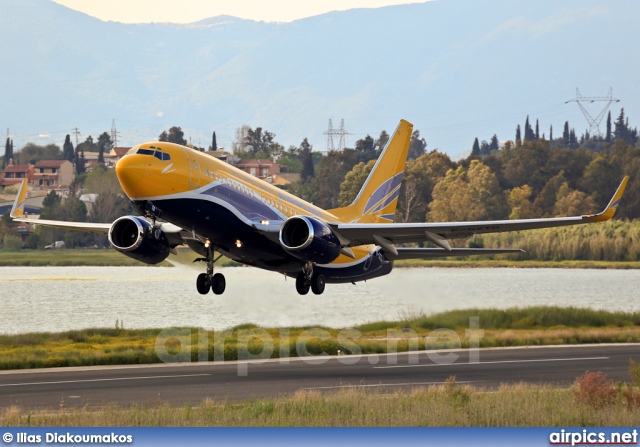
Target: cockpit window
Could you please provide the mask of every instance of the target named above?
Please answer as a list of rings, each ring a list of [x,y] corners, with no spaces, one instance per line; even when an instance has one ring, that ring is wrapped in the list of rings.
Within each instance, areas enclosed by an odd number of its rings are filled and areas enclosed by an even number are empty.
[[[161,151],[157,150],[146,149],[140,148],[135,148],[128,151],[126,155],[132,154],[149,155],[153,156],[162,161],[167,161],[171,159],[170,155]]]
[[[154,154],[154,156],[160,160],[165,161],[170,160],[170,155],[167,153],[156,151]]]

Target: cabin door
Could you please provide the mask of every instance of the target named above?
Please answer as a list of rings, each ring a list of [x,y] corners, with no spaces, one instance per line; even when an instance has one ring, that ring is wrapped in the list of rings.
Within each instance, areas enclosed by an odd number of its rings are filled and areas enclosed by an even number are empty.
[[[197,155],[191,151],[190,151],[185,148],[183,150],[189,162],[190,171],[190,175],[189,184],[196,188],[200,187],[201,174],[199,161]]]

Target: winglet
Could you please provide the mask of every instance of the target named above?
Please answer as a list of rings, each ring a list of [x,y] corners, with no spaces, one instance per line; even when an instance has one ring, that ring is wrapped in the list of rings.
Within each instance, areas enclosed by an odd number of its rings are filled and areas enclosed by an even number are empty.
[[[10,218],[21,218],[25,217],[24,214],[24,209],[26,198],[28,186],[27,185],[28,180],[25,178],[22,182],[21,186],[17,194],[12,208],[10,214]]]
[[[630,176],[625,176],[606,208],[600,213],[593,215],[587,215],[582,217],[588,221],[595,222],[600,222],[609,220],[613,217],[619,204]]]

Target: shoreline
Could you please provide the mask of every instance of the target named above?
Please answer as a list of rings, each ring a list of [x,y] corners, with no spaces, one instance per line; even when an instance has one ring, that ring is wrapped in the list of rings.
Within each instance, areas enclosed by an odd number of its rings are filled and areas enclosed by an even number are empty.
[[[120,266],[127,267],[148,265],[128,257],[112,249],[60,249],[47,251],[37,250],[6,251],[0,249],[0,267],[55,266],[59,267],[92,266],[96,267],[107,266]],[[394,268],[548,268],[583,269],[621,269],[625,270],[640,269],[640,261],[608,261],[574,260],[553,261],[535,260],[481,259],[452,259],[424,260],[403,260],[394,262]],[[190,264],[196,255],[192,255],[186,250],[179,250],[179,256],[171,256],[156,267],[174,267],[169,261]],[[224,267],[242,266],[243,265],[224,257],[217,262],[215,266]]]

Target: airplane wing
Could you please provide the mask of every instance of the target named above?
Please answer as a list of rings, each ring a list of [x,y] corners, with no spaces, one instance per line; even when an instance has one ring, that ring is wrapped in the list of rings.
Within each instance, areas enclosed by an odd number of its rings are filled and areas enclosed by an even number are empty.
[[[605,221],[613,217],[618,206],[629,178],[627,175],[623,180],[606,208],[600,213],[593,215],[585,215],[573,217],[510,220],[466,222],[371,224],[345,223],[329,223],[331,227],[340,238],[344,246],[356,246],[370,244],[376,244],[382,247],[386,253],[394,253],[399,250],[394,244],[413,242],[430,241],[436,245],[448,251],[452,249],[446,239],[466,237],[476,234],[503,232],[573,225]]]
[[[27,180],[25,179],[22,183],[9,216],[15,221],[76,231],[100,234],[107,234],[113,223],[101,223],[79,222],[63,221],[40,219],[33,219],[25,216],[24,209],[27,191]],[[180,234],[183,230],[179,227],[169,223],[162,223],[158,225],[166,235],[171,245],[172,246],[184,243]]]

